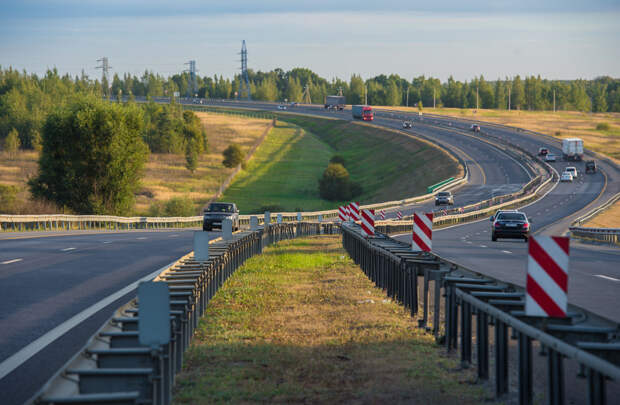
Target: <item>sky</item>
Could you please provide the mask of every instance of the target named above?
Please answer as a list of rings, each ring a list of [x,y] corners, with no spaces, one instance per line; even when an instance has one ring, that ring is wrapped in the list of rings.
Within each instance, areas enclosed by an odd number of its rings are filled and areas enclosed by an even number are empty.
[[[61,73],[79,74],[82,70],[91,77],[100,77],[97,59],[108,56],[113,73],[130,73],[139,75],[147,69],[167,76],[183,71],[188,60],[195,60],[199,75],[231,77],[239,72],[241,40],[246,40],[248,51],[248,67],[256,71],[307,67],[327,79],[338,78],[348,80],[353,73],[366,79],[376,75],[394,73],[409,80],[420,75],[437,77],[444,81],[451,75],[457,80],[469,80],[481,74],[489,80],[520,75],[539,75],[551,79],[590,79],[604,75],[620,78],[620,0],[462,0],[422,1],[408,0],[358,1],[210,0],[30,0],[16,1],[0,0],[0,65],[40,74],[55,66]]]

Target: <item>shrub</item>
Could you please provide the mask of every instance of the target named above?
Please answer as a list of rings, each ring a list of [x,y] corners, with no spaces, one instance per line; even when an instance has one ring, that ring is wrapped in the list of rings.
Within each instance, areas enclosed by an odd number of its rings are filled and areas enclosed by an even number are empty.
[[[153,202],[149,208],[148,212],[148,216],[157,217],[185,217],[192,216],[196,213],[194,204],[189,198],[183,197],[174,197],[165,202],[159,201]]]
[[[337,163],[343,165],[341,166],[345,166],[345,159],[340,155],[334,155],[330,160],[329,164],[330,163]]]
[[[12,213],[15,205],[18,188],[16,186],[0,184],[0,214],[5,214]]]
[[[324,172],[322,177],[319,181],[319,193],[322,198],[332,201],[338,201],[347,200],[362,194],[362,189],[360,185],[351,181],[349,177],[349,173],[343,165],[339,163],[330,163]]]
[[[245,157],[245,153],[241,149],[239,145],[232,143],[223,151],[224,160],[222,162],[225,167],[232,168],[237,166],[243,162]]]
[[[9,131],[9,132],[4,141],[4,149],[12,158],[16,154],[21,144],[20,141],[18,131],[14,128]]]
[[[606,131],[610,130],[610,125],[607,123],[598,123],[596,126],[596,130],[602,130]]]
[[[283,207],[279,205],[275,204],[271,204],[269,205],[265,205],[260,207],[255,213],[261,214],[267,211],[271,213],[276,212],[280,212],[285,211]]]

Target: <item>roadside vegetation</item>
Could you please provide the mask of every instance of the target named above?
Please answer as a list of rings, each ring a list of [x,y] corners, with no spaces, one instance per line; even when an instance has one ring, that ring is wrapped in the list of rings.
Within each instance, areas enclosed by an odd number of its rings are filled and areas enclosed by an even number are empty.
[[[180,404],[252,403],[406,403],[429,404],[478,404],[485,401],[485,393],[480,385],[475,385],[475,369],[462,370],[455,356],[450,356],[434,342],[434,338],[417,327],[417,321],[370,282],[342,250],[339,236],[324,236],[283,242],[266,249],[264,253],[249,260],[227,281],[210,303],[185,356],[183,371],[177,376],[173,403]]]
[[[616,228],[620,229],[620,202],[617,202],[609,208],[601,213],[602,214],[597,215],[581,226],[589,227],[598,228]]]
[[[247,165],[246,170],[238,174],[220,200],[235,201],[243,213],[259,213],[265,210],[302,211],[334,209],[344,200],[328,200],[321,197],[319,183],[332,157],[336,155],[343,161],[349,176],[342,191],[347,191],[346,198],[354,196],[362,203],[369,203],[402,198],[424,193],[427,186],[458,174],[459,166],[449,155],[429,144],[396,132],[342,121],[290,115],[280,115],[277,127],[273,129]]]

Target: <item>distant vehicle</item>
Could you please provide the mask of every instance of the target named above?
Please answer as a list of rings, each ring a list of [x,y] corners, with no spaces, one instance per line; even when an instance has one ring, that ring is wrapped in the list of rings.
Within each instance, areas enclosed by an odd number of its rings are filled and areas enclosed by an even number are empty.
[[[492,223],[491,236],[492,241],[495,241],[499,238],[522,238],[527,242],[530,230],[530,222],[524,212],[516,211],[500,211],[495,215],[489,218]]]
[[[235,203],[219,202],[214,202],[209,204],[203,215],[203,231],[210,231],[216,227],[221,229],[223,219],[231,219],[233,231],[239,230],[239,212]]]
[[[365,105],[353,105],[352,108],[352,114],[353,118],[361,119],[365,121],[373,121],[374,117],[374,113],[372,109],[372,107]]]
[[[470,129],[474,132],[480,132],[481,128],[480,129],[480,125],[476,124],[472,124]]]
[[[344,107],[346,103],[345,97],[343,96],[337,96],[333,95],[331,96],[327,96],[326,95],[324,108],[327,109],[332,109],[340,111],[344,110]]]
[[[300,104],[297,102],[291,102],[290,105],[290,107],[296,107]]]
[[[582,160],[583,156],[583,140],[579,138],[567,138],[562,140],[562,154],[564,160],[573,160],[578,161]]]
[[[549,153],[548,148],[542,147],[540,149],[539,147],[538,155],[541,156],[545,156]]]
[[[555,162],[556,160],[556,156],[554,154],[548,153],[549,154],[545,155],[545,161],[548,162]]]
[[[284,105],[278,105],[277,109],[280,110],[285,110],[288,108]]]
[[[578,177],[578,173],[576,167],[573,166],[569,166],[564,169],[564,172],[570,172],[574,179]]]
[[[441,191],[443,192],[438,192],[435,197],[435,206],[447,204],[448,205],[454,205],[454,201],[453,196],[450,191]]]
[[[410,121],[404,121],[403,124],[403,128],[407,129],[408,128],[412,128],[412,122]]]
[[[593,160],[589,160],[585,162],[585,173],[588,174],[592,174],[596,173],[597,170],[595,161]]]
[[[561,182],[571,182],[573,181],[573,177],[571,173],[567,171],[566,171],[562,173],[560,179]]]

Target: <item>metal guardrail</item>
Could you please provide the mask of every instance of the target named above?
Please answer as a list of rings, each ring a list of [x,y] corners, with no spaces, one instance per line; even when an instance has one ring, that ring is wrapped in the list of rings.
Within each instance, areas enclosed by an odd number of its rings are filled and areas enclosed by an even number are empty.
[[[403,305],[412,314],[419,317],[418,325],[435,335],[437,342],[445,344],[448,351],[460,349],[462,366],[476,365],[479,380],[492,380],[497,398],[505,398],[509,391],[509,350],[515,350],[508,337],[517,338],[518,394],[519,404],[533,404],[535,390],[540,394],[547,393],[548,404],[562,404],[564,396],[564,360],[569,359],[579,364],[579,372],[575,377],[587,377],[588,404],[606,404],[605,384],[607,378],[620,379],[620,344],[618,339],[619,325],[571,305],[567,319],[526,317],[524,312],[525,296],[522,288],[490,278],[433,254],[412,252],[410,245],[379,234],[373,238],[364,238],[358,225],[345,224],[342,228],[343,245],[351,257],[377,286],[383,288],[389,297]],[[533,381],[534,369],[532,350],[536,343],[548,358],[547,381]],[[491,346],[494,355],[491,363],[489,354]],[[490,364],[494,364],[494,376],[490,372]],[[476,354],[471,350],[475,340]],[[542,388],[545,392],[538,392]]]
[[[175,374],[181,370],[184,352],[188,347],[194,331],[210,300],[224,283],[248,258],[261,253],[265,246],[284,240],[312,235],[339,233],[341,228],[337,224],[301,222],[297,223],[275,224],[253,231],[234,232],[232,240],[214,239],[209,242],[209,259],[205,261],[195,261],[193,253],[184,256],[157,276],[153,281],[167,283],[170,291],[170,322],[171,342],[156,349],[139,345],[138,324],[140,320],[140,306],[136,298],[124,305],[91,337],[86,346],[62,367],[27,404],[110,404],[142,404],[165,405],[171,402]]]
[[[578,238],[587,241],[592,241],[605,243],[615,245],[620,245],[620,228],[599,228],[583,227],[579,226],[599,214],[608,209],[620,200],[620,192],[611,198],[603,205],[589,212],[583,216],[575,220],[569,230],[571,237]]]

